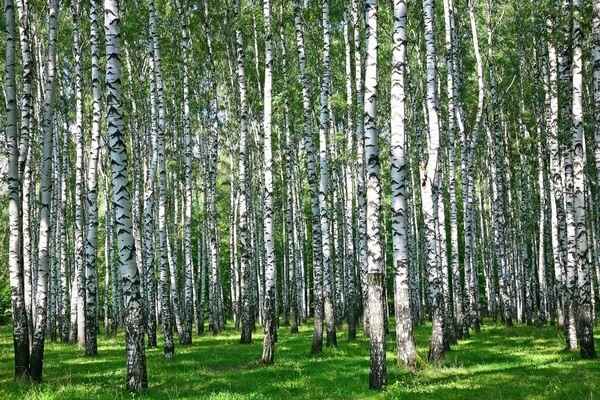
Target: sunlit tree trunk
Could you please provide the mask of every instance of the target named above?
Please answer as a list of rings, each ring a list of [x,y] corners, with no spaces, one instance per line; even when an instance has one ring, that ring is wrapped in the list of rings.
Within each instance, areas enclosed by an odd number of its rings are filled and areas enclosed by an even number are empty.
[[[353,213],[354,191],[354,161],[352,155],[355,149],[354,140],[354,124],[352,74],[352,70],[350,32],[350,6],[348,3],[344,9],[344,32],[345,54],[346,90],[347,123],[346,130],[346,150],[348,155],[345,161],[345,198],[344,211],[345,269],[346,303],[346,309],[348,325],[348,340],[356,340],[356,310],[355,275],[355,254],[354,231]]]
[[[313,353],[322,351],[323,331],[323,303],[321,237],[321,227],[319,217],[319,192],[317,187],[316,164],[314,152],[314,146],[312,138],[312,108],[310,92],[309,79],[306,69],[306,58],[303,27],[300,5],[298,0],[294,0],[294,9],[295,25],[297,44],[303,94],[303,115],[305,127],[304,140],[307,162],[308,179],[310,190],[312,221],[312,238],[313,260],[314,290],[314,326],[312,348]]]
[[[319,205],[321,232],[322,258],[322,275],[315,274],[315,280],[320,276],[324,290],[324,306],[327,335],[327,347],[337,347],[336,329],[334,318],[334,304],[331,286],[332,282],[332,273],[330,227],[330,222],[327,207],[327,198],[329,191],[329,176],[327,154],[327,135],[330,116],[328,110],[330,75],[329,57],[330,45],[329,0],[323,0],[322,4],[323,44],[322,73],[321,81],[320,100],[319,138],[320,148],[319,156],[320,166]]]
[[[35,307],[36,307],[30,369],[31,379],[41,383],[44,353],[44,345],[47,311],[47,294],[50,256],[49,252],[50,238],[50,206],[52,187],[52,154],[53,132],[54,102],[56,63],[57,29],[58,0],[53,0],[50,4],[48,18],[48,54],[45,81],[43,116],[43,142],[41,158],[42,162],[40,177],[40,189],[41,193],[39,217],[39,231],[38,256],[39,262],[38,269]]]
[[[421,193],[423,213],[425,221],[427,252],[427,275],[432,324],[432,333],[431,344],[428,358],[430,362],[435,362],[444,358],[443,334],[444,326],[444,308],[442,290],[442,273],[437,256],[436,229],[433,193],[436,189],[432,186],[437,185],[438,165],[439,159],[438,155],[440,136],[439,119],[437,106],[435,50],[434,41],[434,23],[433,0],[423,0],[423,13],[425,24],[426,56],[427,63],[426,76],[427,87],[426,100],[429,136],[428,145],[428,158],[426,166],[421,165]]]
[[[410,367],[414,365],[417,355],[414,339],[409,284],[408,239],[406,188],[406,162],[407,152],[405,124],[406,120],[405,89],[404,79],[406,59],[406,42],[407,4],[405,0],[395,0],[394,5],[394,24],[392,70],[391,105],[391,112],[392,196],[392,233],[394,253],[394,293],[396,336],[398,359],[398,365],[405,365]]]
[[[276,271],[274,221],[274,211],[273,174],[272,133],[271,121],[272,115],[272,66],[273,62],[272,53],[271,8],[270,0],[263,0],[265,44],[265,70],[263,116],[264,140],[263,144],[264,160],[264,238],[265,260],[265,293],[263,322],[264,328],[264,336],[262,362],[266,364],[273,364],[277,328],[275,308],[275,295]]]
[[[106,44],[106,85],[108,141],[110,154],[113,189],[113,203],[115,207],[115,220],[117,229],[120,272],[124,298],[126,357],[127,375],[126,386],[129,391],[138,392],[147,387],[146,359],[144,344],[144,333],[142,317],[139,273],[136,264],[135,249],[132,231],[131,208],[129,182],[127,168],[127,153],[124,128],[123,108],[121,93],[120,28],[119,6],[117,0],[104,0],[104,28]]]
[[[13,322],[13,336],[15,367],[15,379],[20,382],[29,379],[29,334],[24,290],[23,269],[21,250],[22,229],[21,216],[21,197],[19,179],[19,152],[17,118],[17,108],[15,62],[15,48],[16,36],[14,4],[12,0],[5,0],[4,10],[6,18],[6,29],[5,88],[7,125],[6,126],[6,139],[9,156],[8,175],[8,185],[9,197],[8,208],[10,232],[9,247],[9,262],[11,302]]]
[[[453,329],[454,337],[458,338],[462,337],[463,310],[462,305],[463,305],[462,292],[460,282],[460,271],[458,245],[458,228],[456,200],[456,182],[455,173],[456,169],[455,158],[455,141],[456,113],[454,93],[455,91],[454,75],[453,46],[452,40],[454,27],[454,13],[453,0],[444,0],[446,65],[447,69],[448,116],[448,130],[449,146],[448,150],[449,172],[449,178],[450,228],[452,284],[452,296],[454,308]],[[446,322],[450,324],[451,320]]]
[[[355,130],[356,132],[356,165],[357,217],[357,231],[356,238],[358,247],[357,258],[358,265],[357,269],[360,273],[362,291],[363,307],[363,333],[365,337],[369,337],[369,320],[367,300],[368,299],[367,286],[367,258],[366,213],[365,170],[365,164],[364,123],[363,118],[357,118]],[[361,1],[357,0],[352,0],[352,16],[354,29],[355,69],[356,105],[358,115],[362,115],[364,106],[363,75],[363,59],[361,47],[362,40],[360,35],[362,16],[362,10]]]
[[[370,351],[370,371],[369,388],[377,390],[381,390],[387,383],[384,317],[384,288],[385,280],[380,219],[381,209],[381,185],[377,121],[377,88],[378,84],[377,69],[378,38],[377,33],[378,5],[377,0],[367,0],[365,4],[366,26],[365,90],[364,116],[365,136],[365,160],[367,172],[367,238],[368,292]]]
[[[164,348],[165,358],[172,358],[174,351],[174,343],[172,335],[170,304],[169,279],[169,264],[166,219],[167,206],[166,191],[166,165],[165,142],[165,113],[162,63],[157,30],[157,26],[154,4],[154,0],[148,0],[149,9],[150,31],[156,88],[157,125],[157,163],[159,183],[158,226],[159,268],[160,273],[159,282],[159,293],[161,305],[162,326],[165,339]]]
[[[578,334],[581,357],[585,359],[592,358],[597,358],[594,342],[593,327],[594,323],[592,290],[593,274],[588,255],[588,238],[586,222],[586,207],[585,196],[586,190],[585,186],[586,180],[584,168],[586,161],[583,118],[583,51],[582,47],[583,33],[580,23],[581,13],[581,5],[579,0],[573,0],[573,48],[572,67],[573,89],[572,101],[573,139],[572,149],[573,153],[573,196],[574,216],[576,231],[576,260],[578,272],[578,290],[579,294],[578,315]]]

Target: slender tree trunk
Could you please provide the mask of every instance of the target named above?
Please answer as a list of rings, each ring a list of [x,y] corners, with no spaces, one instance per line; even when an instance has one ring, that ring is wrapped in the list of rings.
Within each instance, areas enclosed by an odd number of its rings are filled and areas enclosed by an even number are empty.
[[[126,355],[127,376],[126,386],[129,391],[139,392],[148,386],[144,340],[144,333],[142,317],[139,271],[136,265],[135,248],[132,232],[130,190],[127,168],[127,158],[124,135],[123,105],[121,95],[120,28],[119,6],[117,0],[104,0],[104,28],[106,44],[106,74],[108,139],[111,163],[113,188],[113,202],[115,206],[118,241],[119,263],[124,300]]]
[[[277,318],[275,311],[275,296],[276,270],[274,223],[273,159],[271,138],[272,134],[271,120],[272,116],[272,44],[271,21],[271,5],[270,0],[263,0],[265,43],[265,68],[263,117],[264,139],[263,149],[264,153],[264,216],[265,280],[265,291],[264,334],[262,362],[266,364],[273,364],[276,338]]]
[[[376,390],[380,390],[387,385],[387,377],[384,320],[384,290],[385,280],[380,219],[381,205],[381,185],[377,122],[377,104],[376,100],[378,83],[377,70],[378,37],[377,32],[378,7],[377,0],[367,0],[365,4],[366,24],[365,91],[364,115],[365,137],[365,160],[367,171],[367,234],[368,300],[370,324],[370,372],[369,387]]]
[[[578,308],[578,334],[581,358],[586,359],[593,359],[597,358],[594,342],[593,327],[594,323],[592,290],[593,274],[588,255],[588,240],[586,222],[585,183],[585,173],[584,168],[586,160],[584,136],[583,115],[583,52],[582,47],[583,33],[580,23],[581,4],[579,0],[573,0],[573,47],[572,70],[573,83],[572,112],[573,126],[572,130],[573,136],[573,195],[574,215],[576,231],[576,244],[577,258],[579,303]]]
[[[345,234],[344,238],[345,242],[345,284],[347,292],[346,302],[347,308],[346,307],[348,326],[348,340],[356,340],[356,310],[355,275],[355,253],[353,221],[354,181],[353,171],[354,167],[353,159],[352,155],[355,149],[354,142],[354,124],[352,75],[351,48],[349,33],[349,29],[351,16],[350,5],[346,5],[344,9],[344,31],[345,53],[346,89],[347,125],[346,137],[347,135],[347,158],[345,161],[345,201],[344,210]]]
[[[306,59],[302,19],[299,1],[294,0],[294,6],[295,26],[301,77],[301,81],[303,90],[303,103],[305,130],[304,138],[307,161],[308,179],[310,190],[312,221],[313,276],[314,278],[314,326],[312,346],[312,352],[317,353],[322,352],[323,330],[323,308],[322,263],[321,226],[319,218],[320,213],[319,204],[319,198],[317,186],[316,165],[312,135],[312,108],[309,83],[309,78],[306,69]]]
[[[357,148],[356,159],[356,176],[357,180],[356,184],[357,198],[357,229],[358,257],[357,255],[358,266],[357,270],[360,272],[363,304],[363,333],[365,337],[369,337],[369,319],[367,299],[368,299],[367,284],[367,247],[366,224],[365,162],[364,125],[363,118],[356,118],[356,144]],[[352,0],[352,14],[354,30],[355,68],[356,106],[358,115],[362,115],[364,106],[363,77],[363,67],[360,30],[361,13],[362,8],[360,0]]]
[[[438,111],[437,107],[435,50],[434,41],[434,23],[433,0],[423,0],[423,14],[425,22],[425,35],[427,54],[427,95],[426,99],[429,135],[428,148],[428,158],[426,168],[421,164],[421,192],[423,212],[426,228],[427,258],[428,262],[427,275],[432,324],[432,336],[428,359],[431,363],[443,359],[444,355],[443,337],[444,333],[444,308],[442,292],[442,271],[437,259],[436,227],[433,195],[438,181],[438,158],[440,134]]]
[[[170,306],[169,279],[168,275],[170,269],[168,252],[166,210],[167,202],[166,189],[165,120],[164,92],[161,56],[158,39],[156,18],[154,4],[154,0],[148,0],[150,27],[150,33],[152,44],[155,80],[156,84],[157,130],[157,162],[159,182],[158,228],[159,266],[160,275],[159,286],[163,332],[165,337],[164,350],[165,358],[172,358],[174,351],[174,343],[172,334]]]
[[[331,286],[332,282],[331,244],[330,233],[330,222],[327,207],[327,198],[329,191],[329,176],[327,154],[327,133],[330,119],[328,108],[330,77],[329,55],[330,49],[330,43],[329,0],[322,0],[323,48],[322,71],[320,99],[320,108],[319,133],[320,153],[319,157],[320,169],[319,205],[321,232],[322,258],[322,274],[324,293],[324,307],[326,323],[327,337],[327,347],[336,347],[337,343],[336,328],[334,318],[334,304]]]
[[[407,4],[405,0],[395,0],[394,5],[394,23],[392,68],[391,107],[392,201],[392,233],[394,252],[394,295],[398,365],[414,366],[417,354],[414,340],[409,282],[408,241],[406,187],[406,139],[405,124],[406,120],[405,101],[405,86],[404,79],[406,59],[406,44]]]
[[[44,100],[43,127],[42,166],[40,176],[40,189],[41,193],[39,217],[40,224],[39,231],[38,256],[39,262],[37,276],[36,307],[30,369],[31,379],[41,383],[44,353],[44,345],[47,311],[47,294],[50,256],[49,252],[50,238],[50,206],[52,187],[52,154],[53,132],[54,100],[56,65],[57,30],[58,0],[53,0],[50,4],[48,30],[48,52]]]
[[[5,66],[6,78],[5,94],[7,107],[7,116],[6,137],[9,156],[8,174],[10,239],[9,244],[9,260],[11,303],[13,320],[13,335],[15,366],[15,380],[24,381],[29,379],[29,334],[24,290],[23,269],[21,250],[21,243],[23,226],[21,222],[21,206],[19,176],[19,152],[17,118],[16,80],[15,71],[15,46],[16,36],[14,4],[12,0],[5,0],[4,10],[6,18],[6,62]]]

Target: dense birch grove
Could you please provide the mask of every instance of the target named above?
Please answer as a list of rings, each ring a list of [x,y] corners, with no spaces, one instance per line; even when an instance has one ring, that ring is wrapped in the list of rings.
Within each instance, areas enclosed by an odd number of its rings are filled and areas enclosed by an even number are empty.
[[[377,0],[212,1],[50,0],[4,0],[1,40],[6,46],[2,78],[2,194],[10,235],[3,283],[9,286],[14,339],[15,380],[42,381],[45,341],[69,342],[90,357],[102,357],[97,336],[126,332],[126,389],[136,393],[149,386],[145,349],[161,346],[169,359],[199,336],[239,330],[239,347],[252,342],[255,330],[264,329],[262,363],[277,364],[277,328],[298,332],[298,326],[310,324],[315,332],[305,351],[314,355],[361,334],[370,341],[370,388],[379,390],[387,386],[386,337],[393,329],[398,365],[411,369],[451,357],[451,347],[492,319],[510,329],[515,324],[555,326],[567,350],[579,352],[583,359],[597,358],[594,339],[600,285],[600,0],[493,0],[434,0],[381,2]],[[427,360],[418,360],[412,327],[431,322],[431,341]]]

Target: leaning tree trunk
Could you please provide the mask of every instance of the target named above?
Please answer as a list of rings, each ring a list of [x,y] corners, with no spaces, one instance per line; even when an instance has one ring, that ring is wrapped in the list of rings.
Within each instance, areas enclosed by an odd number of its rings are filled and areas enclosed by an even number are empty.
[[[113,189],[113,202],[115,206],[115,218],[118,241],[119,267],[124,300],[127,382],[126,386],[129,391],[138,392],[148,386],[144,340],[144,333],[142,316],[139,272],[136,263],[134,240],[132,230],[130,191],[127,166],[127,154],[123,115],[123,104],[121,96],[120,25],[118,0],[104,0],[104,28],[106,44],[106,72],[108,144],[110,154]]]
[[[9,156],[8,174],[10,239],[9,246],[9,262],[11,301],[13,321],[13,336],[15,363],[15,380],[24,381],[29,378],[29,335],[25,302],[23,276],[22,269],[21,240],[22,236],[20,188],[19,179],[19,153],[17,119],[17,109],[15,63],[15,44],[16,38],[14,4],[12,0],[5,0],[6,32],[6,81],[5,92],[7,108],[7,116],[6,137]]]
[[[368,292],[370,351],[370,373],[369,388],[377,390],[381,390],[387,383],[387,377],[384,322],[384,291],[385,279],[380,218],[381,198],[381,185],[377,123],[377,62],[378,44],[377,29],[378,7],[377,0],[367,0],[365,4],[366,24],[365,92],[364,116],[365,136],[365,161],[367,169],[367,238]]]
[[[50,3],[49,14],[48,35],[49,39],[48,46],[48,53],[44,99],[43,126],[42,166],[40,176],[40,193],[41,191],[39,218],[40,223],[39,230],[38,255],[39,260],[37,280],[37,286],[35,306],[36,307],[30,369],[31,377],[34,381],[41,382],[44,352],[44,345],[47,311],[47,293],[50,256],[49,252],[50,236],[50,205],[52,189],[52,152],[54,105],[54,94],[56,67],[57,28],[58,0],[54,0]]]
[[[398,364],[410,367],[415,364],[417,354],[414,340],[409,282],[408,241],[406,187],[406,140],[405,123],[406,119],[405,102],[405,84],[404,80],[406,59],[406,42],[407,4],[405,0],[395,0],[394,5],[394,22],[393,45],[391,103],[391,116],[392,192],[392,233],[394,253],[394,295]]]
[[[597,358],[594,342],[593,328],[595,317],[593,313],[593,301],[592,292],[593,274],[588,255],[588,241],[586,221],[585,186],[585,170],[586,156],[584,148],[583,103],[583,52],[582,48],[583,32],[580,24],[581,10],[580,0],[573,0],[573,54],[572,63],[573,95],[572,99],[573,141],[572,147],[573,155],[573,195],[574,215],[576,230],[576,241],[578,280],[579,301],[578,306],[578,335],[581,357],[585,359]]]

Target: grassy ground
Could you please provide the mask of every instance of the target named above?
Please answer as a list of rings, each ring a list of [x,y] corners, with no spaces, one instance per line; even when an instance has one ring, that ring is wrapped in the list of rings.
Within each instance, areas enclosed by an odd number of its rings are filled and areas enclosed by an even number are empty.
[[[239,345],[237,332],[229,331],[220,336],[194,337],[194,345],[186,347],[176,346],[176,357],[168,361],[162,357],[162,348],[147,350],[150,388],[139,396],[124,391],[125,361],[123,333],[114,340],[99,336],[99,357],[86,359],[77,347],[47,342],[43,381],[41,385],[14,383],[11,327],[0,327],[0,399],[118,399],[137,398],[160,399],[188,398],[241,399],[363,399],[600,399],[600,361],[581,361],[578,353],[563,352],[564,340],[554,327],[535,328],[524,326],[507,329],[488,321],[481,331],[455,345],[443,364],[423,367],[420,371],[412,372],[396,366],[394,333],[388,335],[388,388],[381,393],[368,390],[369,358],[369,342],[361,337],[356,342],[347,342],[345,332],[338,335],[338,349],[326,349],[320,357],[311,357],[309,353],[312,333],[309,327],[302,327],[299,335],[290,335],[286,326],[279,329],[274,366],[264,366],[258,363],[262,353],[262,334],[256,333],[252,345]],[[415,333],[419,353],[424,359],[427,355],[430,327],[418,327]],[[596,334],[596,347],[600,351],[600,339]]]

